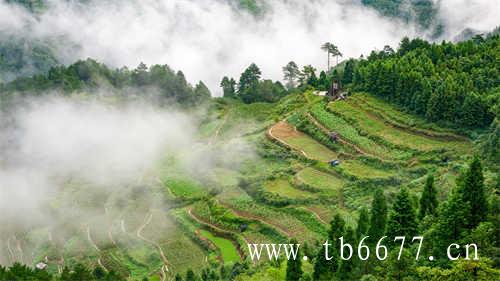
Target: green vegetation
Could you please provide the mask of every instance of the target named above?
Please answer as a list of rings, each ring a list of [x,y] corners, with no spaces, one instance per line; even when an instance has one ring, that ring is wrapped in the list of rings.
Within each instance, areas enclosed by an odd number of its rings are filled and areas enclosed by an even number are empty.
[[[183,155],[166,156],[133,185],[121,187],[110,195],[88,192],[87,183],[69,181],[53,200],[50,211],[59,209],[68,198],[79,198],[69,203],[100,211],[85,220],[85,226],[58,233],[59,225],[13,234],[0,231],[0,238],[7,237],[7,246],[14,245],[17,257],[24,248],[33,250],[33,264],[47,256],[47,270],[35,270],[15,264],[8,268],[0,267],[0,280],[201,280],[205,281],[262,280],[494,280],[498,274],[498,238],[496,234],[500,212],[498,200],[498,118],[498,72],[491,61],[497,56],[498,38],[492,37],[455,44],[431,44],[421,41],[403,41],[399,50],[372,54],[368,59],[350,60],[317,77],[314,68],[307,66],[300,70],[293,61],[285,66],[286,90],[280,83],[262,79],[260,69],[253,64],[245,70],[238,81],[227,76],[221,82],[225,97],[210,99],[208,90],[202,82],[193,87],[186,82],[182,72],[176,73],[166,66],[140,66],[133,70],[113,70],[92,60],[81,61],[69,66],[53,67],[44,75],[18,79],[2,85],[2,101],[18,96],[44,93],[48,90],[61,90],[67,95],[82,92],[93,96],[104,82],[119,97],[121,90],[131,88],[141,92],[150,87],[158,87],[162,102],[173,99],[197,119],[196,144],[207,148],[208,168],[187,170],[181,164]],[[248,257],[247,243],[288,243],[302,244],[298,261],[264,260],[253,262]],[[365,235],[372,254],[371,259],[344,261],[339,256],[339,237],[355,247]],[[448,244],[475,242],[480,246],[480,260],[450,261],[445,255]],[[393,240],[394,236],[406,236],[407,241],[418,235],[426,236],[420,259],[415,261],[416,247],[412,244],[399,254]],[[334,78],[345,82],[346,99],[333,100],[317,95],[316,90],[324,90]],[[373,248],[382,236],[387,236],[388,258],[383,261],[374,260]],[[334,259],[324,260],[325,250],[321,245],[327,239],[333,244],[328,253]],[[242,153],[220,153],[228,147],[244,148]],[[330,45],[324,45],[328,55],[342,55]],[[253,10],[254,1],[238,1]],[[58,273],[62,258],[68,268]],[[461,248],[451,253],[465,255],[465,250]],[[432,262],[425,259],[431,254],[437,259]],[[307,253],[308,261],[299,259]]]
[[[385,141],[390,145],[394,145],[398,147],[407,147],[411,149],[422,151],[429,151],[451,147],[460,151],[467,150],[468,144],[463,141],[451,141],[444,139],[433,138],[413,133],[412,132],[397,128],[385,123],[377,117],[369,114],[361,109],[356,107],[347,101],[341,101],[330,104],[328,108],[333,112],[343,117],[348,120],[352,120],[353,123],[369,135]]]
[[[361,60],[356,67],[354,83],[358,89],[364,90],[384,99],[389,100],[418,115],[423,116],[429,121],[452,125],[458,128],[464,127],[474,129],[487,127],[491,122],[495,114],[493,109],[498,102],[498,82],[499,72],[496,61],[499,55],[500,36],[494,36],[485,39],[479,36],[471,40],[454,44],[446,42],[439,44],[432,44],[420,39],[410,40],[406,37],[401,41],[398,51],[388,49],[378,52],[374,52],[365,60]]]
[[[407,2],[400,0],[362,0],[362,4],[375,9],[383,15],[402,19],[406,21],[415,21],[424,29],[430,28],[436,19],[437,10],[438,8],[434,2],[429,0],[413,1]],[[435,35],[439,35],[439,30],[435,30]]]
[[[342,179],[329,174],[327,174],[310,167],[309,167],[302,170],[296,174],[296,179],[300,182],[318,189],[326,191],[333,191],[337,192],[341,189],[344,183]]]
[[[264,187],[265,190],[272,193],[277,194],[275,195],[296,199],[304,199],[314,197],[311,193],[294,188],[289,182],[288,180],[283,179],[280,179],[272,181],[266,183]]]
[[[50,90],[61,90],[67,93],[73,93],[86,90],[90,92],[95,91],[100,87],[106,86],[111,90],[118,92],[125,89],[130,89],[133,93],[135,88],[136,93],[143,93],[146,88],[157,87],[160,91],[159,97],[165,100],[173,100],[185,105],[194,105],[199,104],[205,101],[210,97],[210,93],[206,87],[201,81],[194,87],[188,84],[182,71],[175,72],[166,65],[154,65],[149,68],[142,62],[135,70],[129,70],[125,68],[113,70],[102,64],[90,59],[83,61],[79,61],[69,66],[55,66],[50,68],[46,74],[42,74],[27,78],[19,78],[4,85],[0,84],[0,90],[10,93],[39,94],[44,93]],[[10,96],[9,94],[2,94],[0,98],[4,99]]]
[[[200,230],[201,236],[205,237],[214,243],[221,252],[222,258],[225,262],[230,263],[235,262],[240,260],[240,258],[238,252],[235,247],[231,242],[232,241],[219,237],[215,236],[211,233],[205,230]]]

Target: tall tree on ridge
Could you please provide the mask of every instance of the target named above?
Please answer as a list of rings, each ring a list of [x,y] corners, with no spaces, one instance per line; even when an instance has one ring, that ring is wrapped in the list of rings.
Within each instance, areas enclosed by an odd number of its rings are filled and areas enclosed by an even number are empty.
[[[300,74],[300,72],[299,68],[295,62],[291,61],[288,64],[282,68],[284,75],[284,80],[287,81],[286,86],[289,90],[290,89],[295,87],[295,83],[298,78]]]
[[[337,46],[330,42],[325,42],[321,47],[322,50],[326,52],[327,52],[328,60],[328,65],[327,72],[331,71],[330,70],[330,55],[337,57],[337,65],[338,63],[338,56],[342,56],[342,52],[341,54]]]
[[[475,228],[480,222],[484,221],[487,215],[488,205],[485,194],[484,179],[481,162],[478,157],[474,157],[467,170],[464,176],[463,181],[459,183],[464,203],[470,205],[470,211],[467,215],[468,228],[471,229]]]
[[[396,197],[396,201],[394,202],[387,226],[387,236],[392,238],[398,236],[402,236],[411,237],[416,235],[417,231],[417,224],[416,219],[415,212],[411,203],[409,194],[407,189],[403,187],[397,195]]]
[[[365,235],[367,234],[369,226],[369,215],[368,210],[364,207],[362,208],[361,208],[357,225],[356,233],[358,241]]]
[[[435,215],[437,210],[438,203],[436,190],[434,186],[434,177],[431,175],[429,175],[426,180],[425,186],[421,196],[420,201],[419,218],[421,219],[425,217],[427,215]]]
[[[303,273],[302,266],[302,260],[300,248],[299,249],[297,255],[295,258],[291,257],[291,258],[287,260],[286,277],[285,281],[300,281],[302,277]],[[295,238],[290,241],[290,244],[294,246],[298,244],[298,242]]]
[[[368,232],[368,236],[371,236],[367,239],[372,243],[375,243],[384,235],[386,227],[387,217],[387,205],[385,195],[381,189],[377,189],[375,192],[373,202],[372,200],[372,205],[370,217],[370,226]]]

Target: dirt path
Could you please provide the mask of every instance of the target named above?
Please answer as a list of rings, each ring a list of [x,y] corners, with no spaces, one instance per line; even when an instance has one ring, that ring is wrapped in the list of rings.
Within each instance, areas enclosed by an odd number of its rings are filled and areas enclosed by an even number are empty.
[[[159,244],[147,238],[142,235],[142,232],[147,225],[151,222],[153,217],[153,213],[149,212],[146,216],[146,217],[143,224],[138,228],[136,232],[136,236],[140,239],[146,242],[151,244],[156,247],[160,254],[160,256],[164,264],[162,267],[162,269],[164,268],[168,273],[169,271],[169,267],[168,269],[169,262],[166,257],[163,250]]]
[[[108,229],[108,237],[113,245],[113,246],[118,247],[118,245],[114,239],[113,237],[112,230],[113,225],[111,224]]]
[[[222,128],[225,124],[227,120],[229,115],[228,110],[225,110],[224,118],[222,122],[217,128],[209,142],[209,144],[213,144],[215,142],[219,135]]]
[[[328,224],[325,220],[324,221],[318,213],[311,209],[307,207],[302,207],[306,210],[313,214],[316,218],[318,220],[323,224],[328,225]]]
[[[19,253],[20,260],[22,264],[25,264],[24,257],[24,253],[21,246],[21,242],[14,236],[15,241],[16,245],[16,248]]]
[[[7,246],[10,258],[12,263],[14,263],[16,260],[14,253],[11,247],[10,242],[11,237],[8,237],[7,242],[6,241],[7,245]]]
[[[276,140],[285,146],[293,150],[298,151],[305,157],[312,160],[318,160],[311,157],[303,150],[299,148],[297,148],[283,140],[277,136],[273,133],[274,130],[278,130],[289,129],[285,127],[292,127],[284,121],[280,121],[272,126],[268,129],[267,134],[272,138]],[[294,132],[298,134],[298,133],[294,127]]]
[[[101,250],[97,245],[92,239],[90,231],[90,227],[91,226],[87,225],[87,229],[86,230],[87,234],[87,238],[90,244],[95,248],[100,256]],[[101,268],[102,268],[107,272],[109,272],[107,268],[106,268],[102,262],[101,257],[98,257],[97,260],[97,262]]]

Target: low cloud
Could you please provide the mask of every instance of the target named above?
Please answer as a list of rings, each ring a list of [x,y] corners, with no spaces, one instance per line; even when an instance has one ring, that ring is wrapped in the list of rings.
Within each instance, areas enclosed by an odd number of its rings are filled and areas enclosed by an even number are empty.
[[[223,75],[238,77],[244,68],[253,62],[260,66],[265,77],[282,79],[281,66],[294,59],[300,65],[311,64],[320,69],[326,69],[326,55],[318,47],[327,40],[337,44],[346,57],[358,57],[375,49],[382,49],[384,45],[396,46],[403,36],[423,36],[412,23],[406,24],[400,21],[380,16],[377,12],[356,2],[341,0],[316,0],[312,1],[294,0],[260,1],[267,11],[260,16],[254,16],[233,6],[230,1],[220,0],[137,0],[75,1],[49,0],[49,9],[38,15],[31,15],[3,2],[0,5],[0,30],[43,40],[50,39],[62,42],[55,45],[60,61],[71,63],[78,59],[91,57],[115,67],[127,66],[136,67],[141,61],[150,64],[167,64],[176,69],[184,71],[190,81],[204,80],[215,95],[220,95],[218,84]],[[498,23],[499,1],[480,0],[468,1],[435,1],[440,21],[445,23],[445,35],[442,39],[451,39],[466,27],[484,30],[492,29]]]

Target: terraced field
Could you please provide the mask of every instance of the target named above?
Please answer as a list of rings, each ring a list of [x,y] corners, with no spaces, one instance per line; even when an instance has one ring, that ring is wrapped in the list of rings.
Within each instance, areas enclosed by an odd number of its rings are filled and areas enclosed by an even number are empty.
[[[283,121],[277,123],[269,129],[268,134],[272,137],[277,139],[287,145],[297,150],[303,154],[307,158],[322,161],[328,161],[337,158],[337,154],[330,150],[326,147],[308,136],[298,131],[294,127]]]
[[[339,101],[328,104],[328,109],[349,121],[360,129],[370,135],[377,137],[390,143],[401,147],[405,147],[419,151],[425,152],[434,150],[452,148],[458,151],[468,151],[470,145],[464,141],[441,139],[443,138],[429,137],[406,130],[392,126],[386,123],[378,117],[365,111],[361,108],[354,106],[355,105],[348,100],[346,101]]]
[[[414,115],[403,112],[396,107],[369,94],[357,93],[350,97],[356,105],[366,111],[378,116],[386,122],[397,127],[405,128],[415,133],[419,133],[425,135],[451,139],[467,141],[466,137],[457,134],[451,130],[440,127]]]
[[[340,169],[345,173],[353,176],[359,178],[375,179],[380,178],[388,178],[394,175],[395,171],[388,169],[379,169],[368,165],[356,160],[347,160],[342,162],[339,166],[333,169]]]
[[[305,199],[314,197],[314,194],[309,192],[298,189],[292,186],[288,180],[284,179],[278,179],[265,183],[264,188],[267,191],[283,197],[291,198],[296,199]]]
[[[205,230],[200,230],[200,234],[204,237],[211,241],[221,252],[222,258],[224,262],[229,263],[233,263],[241,260],[238,252],[235,247],[230,240],[224,238],[218,237],[214,235],[210,232]]]
[[[406,159],[411,156],[411,152],[389,147],[379,143],[360,133],[359,130],[344,119],[339,116],[327,111],[324,107],[324,103],[318,103],[311,108],[311,115],[332,132],[336,132],[343,138],[358,147],[364,152],[384,159]]]
[[[299,172],[295,176],[297,180],[313,187],[321,190],[331,192],[331,191],[338,192],[342,187],[345,182],[341,178],[328,174],[322,172],[310,167],[307,167]]]
[[[50,270],[59,270],[56,260],[64,257],[66,264],[72,264],[77,260],[96,266],[100,264],[136,281],[148,276],[149,280],[169,280],[177,273],[184,274],[189,268],[199,271],[214,264],[232,264],[245,257],[246,243],[275,243],[284,242],[293,237],[310,244],[325,239],[328,225],[335,214],[341,214],[348,226],[355,227],[360,206],[370,204],[373,188],[380,187],[390,195],[402,185],[406,185],[414,192],[421,192],[426,172],[434,170],[442,197],[454,183],[459,165],[439,163],[440,150],[452,150],[467,154],[471,147],[470,142],[448,130],[425,126],[420,120],[370,96],[356,94],[346,100],[327,103],[321,98],[310,94],[289,96],[278,104],[260,104],[246,105],[232,100],[223,103],[209,119],[200,125],[199,141],[205,145],[212,145],[216,151],[236,138],[249,145],[250,156],[234,163],[216,162],[203,180],[182,169],[176,159],[167,159],[158,165],[149,178],[141,179],[137,186],[131,187],[133,199],[127,198],[118,200],[122,206],[119,211],[105,209],[106,214],[88,218],[89,236],[86,226],[55,238],[63,241],[61,249],[54,250],[56,242],[47,243],[47,229],[33,234],[32,243],[38,245],[39,252],[48,253],[54,261],[49,263]],[[331,146],[316,136],[306,134],[285,121],[274,121],[300,115],[312,118],[311,123],[324,135],[335,131],[345,144],[337,143],[356,149],[333,151],[337,146]],[[265,278],[284,277],[284,266],[251,276],[241,277],[241,280],[273,280]],[[263,200],[262,195],[284,198],[285,203],[276,204],[271,200]],[[333,167],[326,162],[339,158],[340,165]],[[311,272],[311,265],[306,261],[304,271]],[[413,165],[419,163],[420,171],[415,172]],[[15,258],[20,259],[20,253],[14,249]],[[39,260],[44,256],[38,253],[34,260]],[[103,201],[99,208],[111,203]],[[430,161],[422,161],[423,154]],[[143,197],[151,189],[154,193]],[[70,186],[66,192],[72,192]]]

